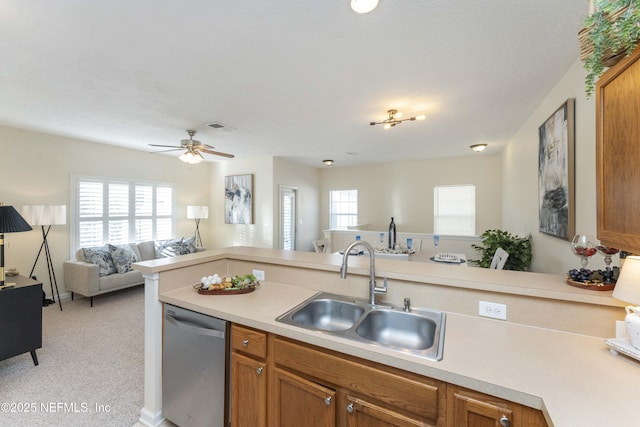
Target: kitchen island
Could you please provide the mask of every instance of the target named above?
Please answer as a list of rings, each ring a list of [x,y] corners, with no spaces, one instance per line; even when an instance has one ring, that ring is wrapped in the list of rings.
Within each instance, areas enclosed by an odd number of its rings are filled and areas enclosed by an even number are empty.
[[[384,260],[376,261],[376,276],[389,278],[389,290],[385,300],[398,306],[404,297],[410,297],[413,306],[438,309],[447,312],[446,332],[443,361],[434,362],[381,347],[352,341],[276,322],[276,317],[321,291],[365,298],[368,292],[368,259],[349,258],[349,278],[339,280],[340,256],[239,247],[199,253],[173,259],[149,261],[134,266],[145,274],[145,406],[141,414],[141,422],[154,426],[162,421],[161,394],[161,303],[165,302],[281,336],[447,382],[541,410],[550,426],[586,426],[625,425],[635,422],[634,398],[640,363],[622,356],[611,355],[603,339],[613,333],[614,321],[624,316],[623,304],[610,296],[610,292],[594,292],[568,287],[559,276],[541,274],[452,268],[438,265]],[[197,294],[192,287],[203,275],[214,273],[245,274],[253,269],[265,270],[267,280],[254,292],[243,295],[216,297]],[[477,300],[481,299],[508,304],[507,322],[477,317]]]

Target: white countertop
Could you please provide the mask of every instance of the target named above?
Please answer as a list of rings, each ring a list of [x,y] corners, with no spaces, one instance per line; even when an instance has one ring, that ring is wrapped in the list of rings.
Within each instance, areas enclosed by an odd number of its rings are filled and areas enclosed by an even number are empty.
[[[200,295],[190,285],[160,294],[161,301],[319,346],[346,353],[473,389],[542,410],[550,424],[556,427],[595,427],[636,425],[639,415],[636,408],[640,374],[640,363],[625,356],[611,354],[603,339],[447,312],[444,352],[443,361],[435,362],[393,351],[379,346],[361,343],[276,322],[275,318],[314,295],[316,291],[296,286],[267,282],[250,294],[216,296]]]

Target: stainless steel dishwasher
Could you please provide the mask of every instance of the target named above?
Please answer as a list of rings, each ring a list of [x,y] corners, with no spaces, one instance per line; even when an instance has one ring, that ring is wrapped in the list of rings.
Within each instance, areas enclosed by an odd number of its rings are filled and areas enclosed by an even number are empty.
[[[163,360],[162,391],[163,411],[166,418],[181,427],[227,427],[229,423],[229,406],[227,401],[229,381],[229,322],[178,307],[164,304]]]

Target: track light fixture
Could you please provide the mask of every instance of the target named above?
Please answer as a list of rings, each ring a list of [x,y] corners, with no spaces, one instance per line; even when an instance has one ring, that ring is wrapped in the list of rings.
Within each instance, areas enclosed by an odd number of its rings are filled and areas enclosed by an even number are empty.
[[[380,122],[370,122],[371,126],[379,124],[383,124],[385,129],[389,129],[405,121],[425,120],[426,116],[422,115],[414,116],[409,118],[401,119],[402,113],[395,109],[387,110],[388,118]]]

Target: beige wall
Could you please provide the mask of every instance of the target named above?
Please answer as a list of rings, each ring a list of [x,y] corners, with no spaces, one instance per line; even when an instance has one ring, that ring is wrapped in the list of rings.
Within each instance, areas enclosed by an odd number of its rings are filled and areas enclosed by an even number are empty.
[[[501,186],[502,180],[500,155],[474,154],[469,157],[390,163],[351,167],[335,167],[321,169],[320,214],[320,229],[329,229],[329,190],[358,189],[358,224],[368,224],[367,229],[384,231],[388,229],[390,219],[393,215],[398,232],[433,233],[433,187],[438,185],[471,184],[476,185],[476,200],[477,204],[476,233],[480,234],[487,229],[500,227],[502,222],[501,215]]]
[[[234,159],[233,161],[213,163],[211,167],[209,220],[206,226],[208,230],[205,245],[209,248],[218,248],[241,245],[271,248],[274,244],[274,220],[278,220],[274,213],[274,160],[271,156],[245,159]],[[254,206],[254,224],[226,224],[224,215],[225,211],[225,177],[233,175],[245,175],[254,174],[253,202]]]
[[[177,216],[176,236],[192,235],[195,228],[193,221],[186,218],[186,205],[191,204],[207,204],[209,200],[209,168],[187,165],[172,157],[116,147],[47,134],[0,126],[0,152],[2,156],[2,178],[0,182],[0,201],[19,210],[25,205],[36,204],[66,204],[69,216],[70,190],[70,179],[73,174],[156,180],[173,183],[177,186],[175,203]],[[33,231],[5,234],[5,267],[15,267],[23,274],[29,274],[42,241],[40,228]],[[69,224],[52,227],[48,239],[51,250],[56,277],[60,293],[65,293],[62,262],[70,258]],[[44,284],[44,291],[50,294],[45,257],[41,255],[34,273]]]
[[[314,251],[312,241],[318,239],[319,219],[319,200],[320,172],[318,168],[303,165],[281,159],[275,159],[274,178],[274,203],[275,209],[274,234],[275,240],[273,248],[281,248],[280,241],[279,214],[280,210],[279,195],[280,186],[288,186],[297,190],[297,249],[304,251]]]
[[[580,266],[578,260],[571,251],[569,242],[538,232],[537,170],[538,164],[538,128],[553,112],[569,98],[575,98],[575,183],[576,233],[596,235],[595,147],[595,98],[586,99],[584,87],[584,73],[581,62],[577,60],[549,94],[520,128],[503,153],[503,186],[502,215],[504,228],[519,234],[532,234],[534,255],[531,270],[540,272],[561,273]],[[589,261],[589,268],[604,268],[603,256],[596,255]]]

